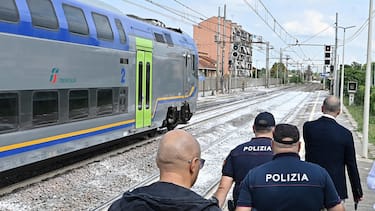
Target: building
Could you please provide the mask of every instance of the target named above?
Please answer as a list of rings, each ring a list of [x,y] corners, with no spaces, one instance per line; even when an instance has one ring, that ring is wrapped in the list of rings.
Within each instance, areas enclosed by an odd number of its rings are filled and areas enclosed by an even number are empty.
[[[253,37],[250,33],[243,30],[241,26],[229,20],[225,20],[225,25],[222,17],[212,17],[201,22],[193,27],[193,37],[196,42],[200,55],[199,59],[208,60],[212,63],[213,62],[217,63],[218,76],[226,80],[231,77],[236,76],[253,76],[252,57],[252,39]],[[202,62],[200,67],[201,71],[207,73],[206,76],[216,75],[216,69],[212,69],[212,65],[209,67],[204,66],[205,62]],[[215,71],[215,73],[210,73],[211,71]]]

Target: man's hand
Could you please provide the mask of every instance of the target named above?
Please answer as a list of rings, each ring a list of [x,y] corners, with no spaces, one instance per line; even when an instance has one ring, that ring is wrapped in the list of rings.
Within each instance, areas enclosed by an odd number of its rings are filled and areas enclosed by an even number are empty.
[[[219,206],[219,202],[217,198],[215,196],[211,196],[211,198],[207,199],[210,201],[214,203],[218,206]]]

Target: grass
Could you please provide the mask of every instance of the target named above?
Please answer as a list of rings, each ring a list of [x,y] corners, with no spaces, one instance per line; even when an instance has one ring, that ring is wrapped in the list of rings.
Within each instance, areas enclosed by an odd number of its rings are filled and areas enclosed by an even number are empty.
[[[348,103],[348,98],[344,99],[344,101],[346,108],[347,108],[354,119],[358,124],[358,131],[362,132],[363,128],[363,105],[359,106],[357,105],[353,105],[349,106]],[[370,143],[375,144],[375,116],[370,114],[369,121],[369,130],[368,138]]]

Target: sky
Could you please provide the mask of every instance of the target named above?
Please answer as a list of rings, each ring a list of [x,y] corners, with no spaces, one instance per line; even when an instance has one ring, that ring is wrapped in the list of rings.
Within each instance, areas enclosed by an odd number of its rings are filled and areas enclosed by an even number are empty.
[[[337,51],[338,57],[338,63],[342,64],[343,27],[356,26],[346,29],[345,49],[344,54],[345,64],[350,64],[355,61],[362,64],[367,62],[368,25],[366,21],[369,15],[369,0],[253,0],[136,0],[88,0],[91,2],[96,1],[102,5],[106,4],[126,14],[132,14],[146,18],[152,18],[160,20],[168,26],[181,29],[189,35],[193,36],[193,25],[207,18],[218,15],[219,6],[223,16],[223,6],[227,8],[226,15],[228,19],[241,25],[243,29],[256,36],[261,36],[263,41],[269,41],[272,48],[270,52],[270,66],[280,58],[280,49],[283,48],[283,55],[287,55],[291,58],[289,66],[303,63],[303,66],[311,65],[316,72],[322,71],[324,61],[324,45],[335,45],[335,24],[336,12],[338,16],[338,47]],[[260,67],[265,67],[265,47],[260,45],[253,50],[253,62]],[[282,40],[262,19],[267,19],[270,24],[273,19],[294,39],[286,40],[285,33]],[[259,17],[249,5],[257,6],[260,15]],[[268,13],[263,8],[259,2],[262,2]],[[293,40],[298,40],[299,46],[292,45],[297,43]],[[276,28],[279,33],[281,28]],[[270,13],[273,17],[266,15]]]

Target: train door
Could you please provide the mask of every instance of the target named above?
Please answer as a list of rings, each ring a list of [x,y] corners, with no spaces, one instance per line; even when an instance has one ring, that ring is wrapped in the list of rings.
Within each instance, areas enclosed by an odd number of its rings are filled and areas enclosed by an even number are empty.
[[[190,90],[190,75],[192,71],[192,60],[190,52],[186,52],[185,55],[185,72],[183,74],[183,82],[184,96],[187,96],[189,94]]]
[[[146,127],[151,125],[152,113],[152,104],[151,106],[152,100],[152,51],[153,47],[152,45],[152,41],[140,38],[136,38],[137,51],[136,70],[136,98],[135,96],[136,102],[136,128],[141,128]]]

